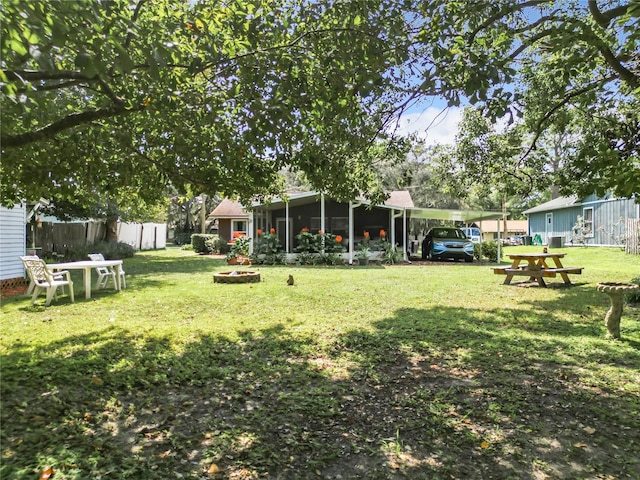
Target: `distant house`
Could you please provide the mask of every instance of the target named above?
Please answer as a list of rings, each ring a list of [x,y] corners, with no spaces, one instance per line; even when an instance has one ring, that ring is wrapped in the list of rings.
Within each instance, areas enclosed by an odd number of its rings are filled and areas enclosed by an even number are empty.
[[[26,243],[26,206],[23,204],[10,209],[4,207],[0,207],[0,285],[2,288],[24,283],[25,274],[22,262],[18,257],[25,255]]]
[[[258,229],[267,232],[274,229],[287,253],[293,252],[296,246],[296,236],[304,227],[314,234],[320,230],[324,232],[342,236],[347,247],[349,263],[354,259],[354,245],[363,240],[365,230],[373,241],[379,239],[382,230],[391,244],[398,245],[405,254],[406,261],[409,248],[409,221],[414,218],[472,222],[482,219],[500,218],[503,214],[496,212],[485,212],[416,208],[408,191],[394,191],[389,193],[389,197],[383,204],[373,204],[365,198],[358,198],[350,202],[338,202],[321,193],[313,191],[292,193],[283,198],[275,198],[266,203],[255,203],[246,209],[239,203],[226,199],[211,212],[210,218],[219,220],[219,236],[230,241],[237,235],[245,234],[252,238],[256,238]]]
[[[505,236],[504,229],[504,221],[497,222],[493,221],[478,222],[478,226],[482,233],[482,241],[495,241],[499,237],[503,239],[512,236],[526,235],[528,231],[528,220],[507,220],[507,231]]]
[[[220,238],[232,241],[234,237],[234,233],[251,236],[255,235],[249,229],[250,214],[244,210],[240,203],[227,199],[223,199],[221,203],[210,213],[209,217],[213,223],[217,220],[218,230],[218,234]]]
[[[533,208],[527,210],[523,213],[528,217],[528,225],[529,235],[540,238],[542,243],[557,246],[568,244],[583,244],[597,246],[624,246],[626,235],[626,220],[640,220],[640,206],[635,199],[620,199],[609,196],[602,198],[591,195],[583,199],[574,196],[557,198]]]

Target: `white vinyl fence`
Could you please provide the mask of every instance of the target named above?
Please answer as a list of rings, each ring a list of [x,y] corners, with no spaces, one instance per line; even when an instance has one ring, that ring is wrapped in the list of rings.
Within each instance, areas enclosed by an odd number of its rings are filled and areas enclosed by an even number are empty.
[[[166,237],[167,233],[166,224],[156,223],[118,223],[118,241],[129,244],[136,250],[141,250],[162,249],[166,247]]]

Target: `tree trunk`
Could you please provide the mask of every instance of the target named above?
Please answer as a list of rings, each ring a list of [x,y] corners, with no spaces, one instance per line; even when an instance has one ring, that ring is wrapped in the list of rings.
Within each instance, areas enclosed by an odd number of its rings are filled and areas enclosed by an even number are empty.
[[[106,219],[106,227],[105,240],[108,242],[117,242],[118,238],[117,224],[118,216],[108,216]]]

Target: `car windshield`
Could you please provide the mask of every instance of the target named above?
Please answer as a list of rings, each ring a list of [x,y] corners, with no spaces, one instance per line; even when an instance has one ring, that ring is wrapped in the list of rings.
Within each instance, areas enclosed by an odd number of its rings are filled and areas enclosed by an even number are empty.
[[[436,237],[442,238],[446,238],[453,239],[451,238],[460,239],[466,239],[466,237],[462,231],[458,229],[439,229],[434,232]]]

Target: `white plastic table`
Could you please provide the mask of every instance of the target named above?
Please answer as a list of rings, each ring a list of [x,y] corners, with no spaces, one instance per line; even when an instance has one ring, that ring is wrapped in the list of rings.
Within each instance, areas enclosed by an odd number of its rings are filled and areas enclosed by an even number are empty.
[[[47,264],[47,267],[53,270],[84,270],[84,277],[85,299],[91,299],[91,270],[98,267],[114,267],[116,275],[115,276],[115,290],[120,292],[121,286],[121,278],[120,274],[123,262],[122,260],[82,261],[58,263]]]

